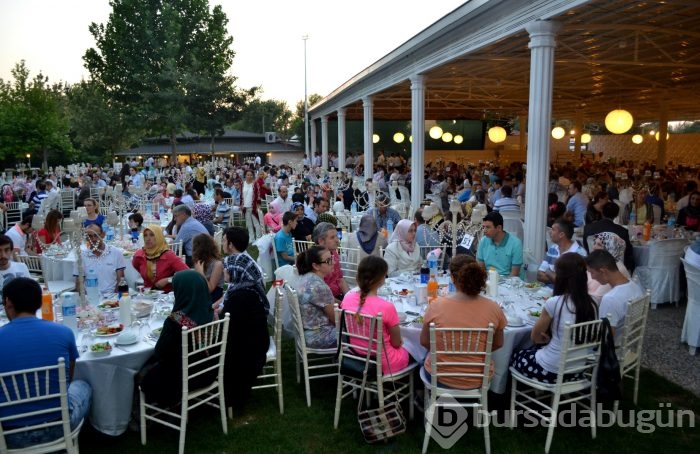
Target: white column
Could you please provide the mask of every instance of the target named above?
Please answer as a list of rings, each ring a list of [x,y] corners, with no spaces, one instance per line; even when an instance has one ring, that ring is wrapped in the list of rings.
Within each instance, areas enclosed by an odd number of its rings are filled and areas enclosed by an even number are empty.
[[[373,177],[373,146],[374,148],[373,139],[373,102],[371,96],[363,97],[364,132],[364,166],[365,180]]]
[[[529,202],[525,204],[524,253],[524,262],[534,272],[545,254],[545,233],[547,210],[547,198],[548,172],[550,157],[550,130],[552,103],[554,55],[556,43],[555,36],[561,24],[548,21],[535,21],[525,26],[530,38],[529,47],[531,51],[529,109],[526,192]]]
[[[310,154],[312,159],[311,160],[312,166],[313,164],[313,159],[315,156],[317,150],[316,139],[316,124],[315,120],[311,119],[309,124],[310,128]]]
[[[329,167],[328,162],[328,117],[329,116],[325,115],[321,117],[321,138],[322,160],[322,167],[327,171]]]
[[[425,93],[424,76],[420,75],[415,75],[410,78],[411,82],[411,97],[412,101],[411,120],[411,128],[412,140],[410,148],[411,150],[411,204],[416,210],[419,206],[424,196],[424,169],[425,137]]]
[[[345,171],[346,151],[346,108],[341,108],[337,110],[338,126],[338,165],[340,171]]]

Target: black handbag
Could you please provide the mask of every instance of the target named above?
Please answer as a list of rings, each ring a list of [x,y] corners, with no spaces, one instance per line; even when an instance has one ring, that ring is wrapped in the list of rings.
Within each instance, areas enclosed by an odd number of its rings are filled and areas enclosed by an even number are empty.
[[[597,379],[597,394],[600,400],[616,401],[622,399],[622,384],[620,367],[615,348],[614,337],[610,323],[607,318],[602,318],[601,330],[602,330],[600,350],[600,355]]]

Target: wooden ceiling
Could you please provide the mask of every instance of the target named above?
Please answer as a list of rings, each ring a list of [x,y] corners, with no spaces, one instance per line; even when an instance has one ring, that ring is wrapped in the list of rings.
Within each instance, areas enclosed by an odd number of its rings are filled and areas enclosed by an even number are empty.
[[[619,107],[629,110],[637,122],[658,121],[661,109],[666,108],[668,120],[700,120],[700,0],[653,1],[613,0],[531,2],[496,0],[483,2],[478,9],[473,5],[469,15],[500,14],[508,8],[538,8],[536,17],[558,21],[562,26],[557,36],[552,110],[553,120],[581,118],[584,123],[602,123],[607,112]],[[528,113],[530,60],[529,37],[523,26],[529,21],[523,9],[524,20],[512,33],[466,53],[461,53],[432,66],[427,62],[430,52],[439,52],[449,44],[449,36],[458,33],[439,23],[447,31],[432,42],[427,38],[438,35],[428,29],[336,90],[312,109],[315,119],[324,114],[334,118],[337,107],[346,107],[347,120],[362,120],[362,97],[372,93],[375,120],[411,120],[411,94],[409,77],[404,77],[414,64],[425,77],[425,119],[465,119],[508,118]],[[372,92],[371,80],[390,79],[396,74],[395,83]],[[547,5],[556,3],[560,8],[544,15]],[[465,18],[464,26],[477,20]]]

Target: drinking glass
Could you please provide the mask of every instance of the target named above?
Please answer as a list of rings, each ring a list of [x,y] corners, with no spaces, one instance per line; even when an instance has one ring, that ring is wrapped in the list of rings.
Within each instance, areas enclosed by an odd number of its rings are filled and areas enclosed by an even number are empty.
[[[84,321],[80,330],[81,338],[81,353],[87,352],[90,348],[90,346],[94,343],[95,339],[93,332],[95,328],[95,322],[88,319]]]

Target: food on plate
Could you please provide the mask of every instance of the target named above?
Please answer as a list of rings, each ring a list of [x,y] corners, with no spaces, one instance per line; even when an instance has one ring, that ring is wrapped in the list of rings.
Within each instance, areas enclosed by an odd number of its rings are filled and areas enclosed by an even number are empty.
[[[406,296],[412,293],[412,291],[405,288],[403,288],[397,293],[401,296]]]
[[[101,326],[96,328],[96,334],[99,335],[109,335],[118,333],[122,331],[124,327],[123,323],[118,325]]]
[[[424,322],[423,316],[417,316],[413,321],[414,324],[423,324]]]
[[[532,282],[528,283],[525,283],[524,287],[530,289],[538,289],[542,287],[542,283],[538,282]]]
[[[530,310],[529,313],[531,316],[536,317],[540,317],[541,313],[541,311],[539,310]]]
[[[106,300],[99,304],[98,307],[102,309],[113,308],[118,308],[119,306],[119,301],[117,300]]]
[[[90,348],[91,352],[95,352],[97,353],[104,352],[108,352],[112,350],[112,345],[108,342],[104,342],[102,343],[98,343],[92,344]]]

